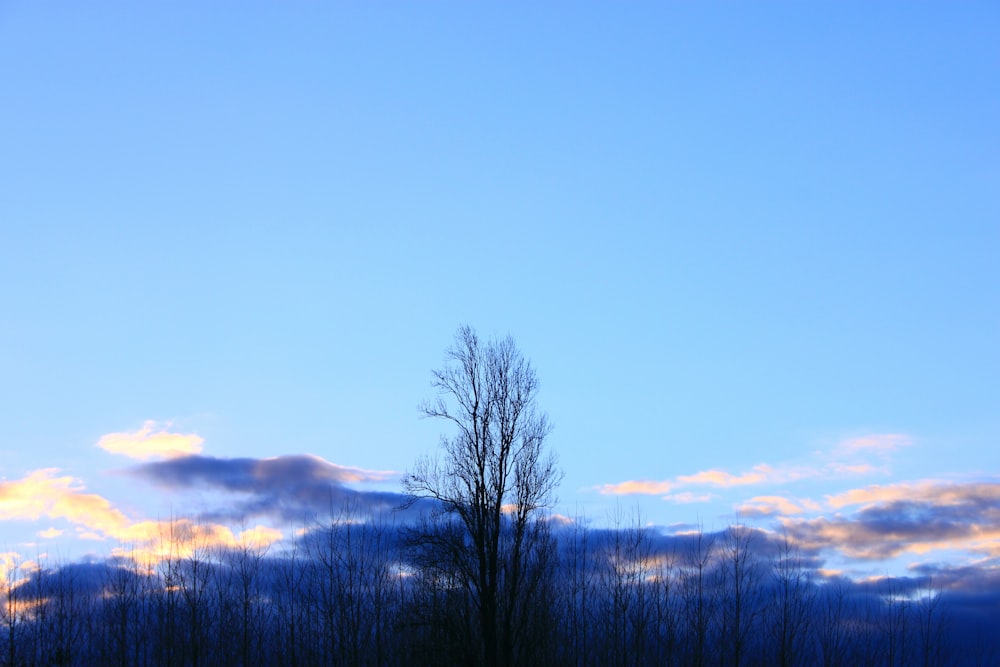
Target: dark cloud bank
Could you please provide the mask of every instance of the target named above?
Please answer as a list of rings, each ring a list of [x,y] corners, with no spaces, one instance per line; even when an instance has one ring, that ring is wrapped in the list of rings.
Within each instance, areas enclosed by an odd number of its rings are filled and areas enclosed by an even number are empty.
[[[194,455],[135,466],[128,471],[130,475],[172,490],[222,491],[229,494],[225,506],[201,515],[202,520],[229,521],[265,516],[289,522],[311,521],[318,516],[339,513],[346,505],[360,515],[368,516],[393,511],[403,505],[406,499],[402,494],[380,491],[367,491],[350,488],[348,484],[383,480],[389,475],[340,466],[310,455],[290,455],[264,459],[248,458],[222,458]]]
[[[744,664],[990,665],[1000,658],[996,629],[1000,578],[996,563],[959,567],[925,566],[906,577],[886,577],[864,582],[819,575],[820,556],[796,549],[788,539],[738,525],[718,532],[672,535],[640,525],[588,531],[583,525],[548,521],[552,548],[539,584],[538,606],[513,611],[530,617],[538,629],[529,664],[730,664],[737,644]],[[405,523],[367,521],[317,524],[284,549],[233,548],[162,562],[146,573],[123,558],[72,564],[25,574],[4,591],[27,611],[14,619],[13,632],[0,633],[0,649],[27,664],[191,664],[195,659],[210,664],[453,664],[467,660],[461,649],[469,642],[468,592],[452,586],[445,569],[411,557]],[[115,662],[123,654],[140,657]]]
[[[921,491],[921,496],[870,503],[831,518],[787,521],[782,533],[738,525],[719,531],[670,531],[627,522],[601,529],[553,515],[542,522],[546,545],[532,565],[540,574],[533,604],[509,612],[536,630],[522,664],[731,664],[757,664],[1000,665],[1000,559],[989,537],[998,525],[998,485],[979,484]],[[392,511],[407,503],[404,494],[352,488],[385,476],[340,466],[309,455],[263,459],[191,456],[133,467],[128,474],[172,490],[211,490],[226,494],[224,506],[197,520],[239,522],[252,515],[300,525],[295,537],[266,548],[231,546],[161,561],[148,571],[124,558],[97,559],[35,571],[8,571],[3,608],[33,610],[17,614],[0,635],[0,652],[27,664],[222,664],[451,664],[470,661],[463,647],[474,644],[469,591],[456,587],[448,572],[463,565],[451,559],[427,561],[425,545],[414,544],[411,527],[431,518],[430,505],[418,502],[405,512]],[[981,555],[962,564],[925,562],[901,576],[856,580],[822,570],[831,552],[846,553],[871,565],[914,544],[966,539],[983,537]]]

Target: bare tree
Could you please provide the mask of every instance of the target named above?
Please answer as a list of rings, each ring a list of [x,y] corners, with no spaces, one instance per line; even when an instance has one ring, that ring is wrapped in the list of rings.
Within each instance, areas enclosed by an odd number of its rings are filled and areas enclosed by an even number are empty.
[[[848,617],[850,613],[847,582],[841,578],[834,578],[820,589],[822,603],[816,613],[819,644],[823,667],[840,667],[848,662],[849,624]]]
[[[711,570],[717,551],[714,534],[706,536],[703,529],[699,529],[695,536],[694,542],[686,551],[679,575],[680,579],[683,613],[685,624],[684,630],[687,642],[685,663],[697,667],[710,663],[709,654],[711,622],[717,602],[716,592],[711,585]]]
[[[881,600],[884,606],[880,614],[882,637],[882,647],[884,654],[884,664],[890,666],[912,664],[909,655],[909,629],[910,602],[903,590],[900,582],[893,577],[887,576],[880,583],[879,589]]]
[[[404,488],[414,498],[431,498],[443,519],[457,518],[462,542],[458,544],[468,567],[465,585],[472,595],[480,632],[482,661],[489,666],[511,664],[521,638],[515,634],[519,624],[514,612],[524,605],[525,584],[535,578],[527,571],[536,558],[539,513],[551,505],[560,476],[554,455],[545,451],[544,442],[550,428],[545,414],[535,410],[538,381],[534,370],[510,337],[483,343],[469,326],[458,330],[453,347],[448,349],[445,368],[434,372],[433,386],[440,392],[437,398],[420,406],[425,416],[445,419],[455,427],[454,436],[442,438],[442,458],[422,458],[404,479]]]
[[[3,664],[11,666],[18,664],[21,660],[20,653],[24,650],[20,647],[25,621],[23,586],[26,576],[22,568],[19,555],[12,552],[0,553],[0,624],[2,624],[2,637],[0,637],[0,645],[3,649]]]
[[[413,569],[407,603],[408,630],[410,653],[404,663],[423,664],[475,664],[479,651],[478,623],[475,617],[470,593],[472,568],[464,554],[464,537],[458,521],[433,520],[429,517],[422,517],[417,525],[405,533],[408,563]]]
[[[90,618],[93,598],[81,588],[77,567],[68,564],[56,562],[51,569],[37,569],[30,583],[33,647],[31,651],[33,663],[56,666],[79,664],[83,662],[90,636],[84,624],[85,620]]]
[[[276,653],[277,665],[296,667],[307,664],[308,645],[305,637],[307,633],[309,612],[309,597],[307,589],[309,571],[300,553],[298,541],[293,541],[290,549],[275,559],[273,566],[275,570],[273,575],[271,604],[274,606],[277,642],[284,649]]]
[[[218,564],[214,572],[214,590],[217,599],[214,611],[219,618],[219,626],[217,634],[222,640],[216,651],[226,655],[227,663],[249,667],[253,664],[261,664],[265,656],[264,649],[268,642],[267,630],[273,605],[267,603],[262,573],[269,546],[250,537],[244,523],[239,543],[232,546],[220,546],[216,548]]]
[[[148,622],[148,611],[144,601],[150,585],[145,581],[148,575],[140,572],[135,547],[123,547],[119,548],[122,556],[106,560],[102,581],[102,599],[104,644],[101,662],[120,667],[143,664],[143,657],[139,653],[140,646],[147,644],[141,640],[144,628],[143,624]]]
[[[816,662],[808,652],[808,638],[814,613],[815,588],[798,546],[794,545],[786,532],[778,544],[778,550],[771,563],[772,579],[766,624],[770,646],[773,652],[770,663],[780,667]]]
[[[651,548],[647,532],[643,529],[641,517],[637,511],[633,521],[626,525],[623,510],[618,506],[611,518],[611,529],[606,532],[598,577],[603,602],[600,609],[600,622],[607,640],[602,652],[601,664],[626,666],[643,664],[646,655],[652,606],[647,595],[653,573],[649,566],[651,558]]]
[[[172,516],[166,527],[161,526],[158,538],[158,548],[162,551],[163,555],[156,564],[156,576],[151,580],[157,585],[153,593],[154,599],[156,642],[157,649],[156,662],[167,667],[172,667],[180,662],[180,642],[178,638],[181,632],[179,590],[181,558],[178,554],[179,540],[175,530],[175,521]]]
[[[744,663],[753,629],[761,609],[761,579],[757,558],[753,550],[754,532],[737,518],[736,522],[725,531],[720,553],[722,562],[719,572],[721,598],[720,613],[721,649],[727,663],[738,667]]]
[[[595,569],[591,552],[590,529],[584,525],[586,519],[581,515],[577,515],[562,541],[564,545],[561,568],[562,602],[560,606],[562,627],[561,633],[564,640],[561,645],[564,663],[582,665],[587,664],[587,655],[594,655],[590,651],[593,632],[589,623],[596,594]]]
[[[332,506],[329,523],[319,525],[307,543],[311,564],[312,583],[317,592],[317,614],[323,621],[324,652],[332,665],[385,665],[389,658],[387,629],[392,615],[393,567],[390,539],[394,527],[384,515],[367,516],[356,499],[351,499],[335,511]]]
[[[213,636],[216,629],[211,627],[215,620],[210,603],[210,589],[212,569],[212,550],[206,537],[198,532],[197,527],[190,523],[180,524],[180,535],[189,554],[180,563],[177,569],[177,582],[183,603],[183,610],[186,626],[181,635],[186,637],[185,648],[185,663],[195,667],[208,662],[206,654],[210,651],[209,637]]]
[[[915,609],[919,647],[920,663],[925,667],[930,667],[943,664],[946,653],[944,646],[946,625],[946,612],[942,600],[942,589],[934,587],[933,582],[928,580],[926,595],[919,599]]]
[[[670,665],[677,664],[680,657],[678,653],[681,626],[680,599],[678,592],[677,558],[676,545],[669,550],[654,550],[650,571],[651,597],[650,607],[652,632],[652,658],[648,661],[657,664]]]

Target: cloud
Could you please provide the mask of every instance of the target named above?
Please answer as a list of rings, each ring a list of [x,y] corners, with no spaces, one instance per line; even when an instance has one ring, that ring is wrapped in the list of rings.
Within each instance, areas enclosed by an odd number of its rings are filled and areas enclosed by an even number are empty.
[[[678,476],[677,482],[684,485],[707,485],[721,487],[728,487],[762,483],[768,480],[774,471],[771,467],[765,464],[756,465],[751,470],[738,475],[734,475],[724,471],[716,469],[709,470],[686,476]]]
[[[96,540],[114,539],[134,545],[128,550],[135,561],[147,565],[154,564],[168,554],[174,557],[185,557],[198,548],[208,548],[268,545],[281,538],[282,533],[275,528],[259,525],[235,535],[229,527],[213,523],[196,523],[190,520],[160,521],[132,521],[102,496],[86,492],[82,484],[71,476],[59,475],[59,469],[42,469],[31,472],[21,480],[0,482],[0,520],[16,520],[61,519],[75,525],[77,538]],[[63,535],[63,530],[52,527],[37,533],[40,537],[50,539]]]
[[[324,513],[341,515],[346,512],[359,519],[401,506],[407,498],[397,493],[353,490],[347,484],[389,480],[398,473],[336,465],[318,457],[306,455],[257,459],[251,458],[223,459],[198,455],[177,455],[183,447],[200,447],[200,438],[157,431],[150,421],[137,434],[112,434],[102,439],[102,447],[136,457],[169,456],[166,460],[140,463],[124,472],[173,491],[191,489],[200,492],[223,492],[228,494],[219,509],[200,513],[198,517],[158,521],[129,518],[104,497],[88,492],[80,481],[53,468],[33,471],[15,481],[0,481],[0,520],[64,520],[72,525],[75,539],[103,541],[113,539],[124,545],[114,550],[115,555],[126,557],[146,567],[153,567],[165,557],[180,558],[197,555],[199,551],[246,547],[263,548],[283,538],[283,532],[265,522],[235,533],[231,526],[251,516],[268,516],[282,521],[307,522]],[[51,527],[37,532],[43,540],[58,537],[66,533],[62,527]]]
[[[1000,484],[992,483],[976,483],[960,484],[928,480],[919,482],[902,483],[890,485],[873,485],[860,489],[855,489],[826,497],[827,503],[835,509],[853,505],[871,506],[902,501],[913,501],[931,503],[938,506],[962,506],[971,502],[984,509],[1000,502]]]
[[[710,502],[713,498],[712,494],[706,493],[698,494],[690,492],[680,492],[678,493],[665,495],[662,499],[680,504],[690,504],[704,502]]]
[[[222,458],[194,455],[135,466],[131,473],[170,488],[178,488],[208,485],[229,491],[254,492],[267,487],[278,487],[295,491],[318,483],[325,488],[331,484],[341,485],[348,483],[385,481],[397,475],[394,471],[374,471],[338,465],[312,455],[288,455],[269,458]]]
[[[42,469],[31,472],[21,480],[0,482],[0,520],[37,520],[43,517],[50,519],[63,519],[90,532],[110,536],[128,525],[129,520],[106,499],[96,494],[84,493],[85,487],[77,480],[69,476],[58,476],[59,469]]]
[[[758,464],[747,471],[737,474],[718,469],[712,469],[689,475],[681,475],[672,480],[657,481],[645,480],[630,480],[614,484],[608,484],[597,487],[600,493],[607,495],[641,494],[646,495],[663,495],[664,499],[685,502],[678,499],[684,497],[692,497],[690,493],[666,495],[680,487],[693,486],[706,486],[724,488],[758,484],[787,482],[819,475],[818,471],[812,468],[799,466],[787,466],[775,467],[765,464]],[[704,499],[702,494],[698,501]]]
[[[820,457],[826,459],[826,463],[822,466],[822,474],[827,475],[846,476],[889,475],[891,470],[888,464],[894,453],[901,449],[912,445],[912,438],[906,434],[891,433],[887,434],[872,434],[839,441],[826,455],[818,453]]]
[[[738,507],[738,511],[742,516],[755,517],[781,515],[785,516],[803,514],[808,510],[815,511],[821,509],[818,504],[810,500],[793,500],[780,496],[755,496]]]
[[[247,548],[256,549],[266,548],[283,537],[283,532],[272,527],[258,525],[235,534],[231,528],[220,524],[195,522],[189,519],[176,519],[168,521],[143,521],[130,525],[118,538],[128,546],[118,547],[112,550],[112,556],[119,558],[126,558],[149,570],[167,559],[205,558],[221,549]]]
[[[658,495],[669,493],[675,484],[669,481],[630,480],[621,483],[604,485],[599,488],[600,493],[606,495],[627,495],[631,494]]]
[[[754,496],[736,505],[737,512],[746,517],[773,518],[804,553],[831,552],[862,561],[883,560],[911,554],[923,555],[939,551],[959,552],[980,560],[1000,558],[1000,484],[993,482],[960,483],[928,480],[862,487],[825,496],[824,502],[779,493]],[[884,464],[892,454],[912,444],[910,436],[888,432],[841,441],[812,466],[759,464],[738,473],[716,468],[660,481],[632,480],[598,487],[601,493],[659,495],[669,502],[696,502],[711,499],[705,494],[697,493],[697,487],[726,489],[836,476],[869,474],[886,471]],[[875,466],[869,458],[876,457]],[[823,516],[824,509],[832,514]]]
[[[859,506],[856,512],[806,520],[783,518],[782,523],[788,532],[805,549],[838,551],[851,558],[874,560],[893,558],[905,553],[924,554],[938,550],[952,550],[994,557],[1000,553],[1000,483],[949,483],[925,481],[852,490],[826,498],[829,505],[837,510]]]
[[[9,552],[0,552],[0,592],[4,591],[10,583],[11,576],[20,566],[23,557],[17,552],[7,551]]]
[[[566,526],[570,526],[575,524],[576,520],[571,517],[561,514],[552,512],[552,513],[544,516],[543,520],[547,521],[554,525],[563,527]]]
[[[681,487],[702,486],[724,488],[768,484],[779,484],[832,475],[864,475],[887,472],[885,466],[875,466],[859,458],[874,453],[884,462],[890,453],[911,444],[911,438],[903,434],[874,434],[841,441],[826,455],[817,451],[816,455],[820,460],[811,465],[797,465],[790,463],[773,465],[762,463],[755,465],[748,470],[736,473],[716,468],[664,480],[630,480],[597,486],[596,490],[605,495],[662,495],[664,499],[676,501],[685,494],[672,493]]]
[[[873,434],[845,440],[839,443],[835,449],[836,452],[844,454],[852,454],[860,452],[873,452],[881,454],[889,453],[912,444],[911,438],[904,434]]]
[[[235,520],[246,516],[265,515],[300,521],[321,512],[339,512],[342,507],[352,503],[361,511],[377,511],[401,506],[405,498],[398,493],[358,491],[345,487],[349,483],[386,481],[398,475],[393,471],[375,471],[337,465],[313,455],[292,455],[269,458],[222,458],[195,455],[137,465],[127,473],[171,490],[195,489],[221,491],[245,496],[238,501],[229,500],[223,509],[204,515],[205,518]]]
[[[111,453],[120,454],[134,459],[143,460],[154,458],[164,458],[169,459],[201,453],[203,439],[195,434],[171,433],[165,429],[170,425],[159,426],[156,421],[145,421],[142,428],[134,432],[111,433],[101,437],[97,446]]]
[[[882,472],[887,472],[886,468],[877,467],[865,463],[851,464],[836,462],[827,463],[826,469],[834,473],[852,475],[867,475]]]

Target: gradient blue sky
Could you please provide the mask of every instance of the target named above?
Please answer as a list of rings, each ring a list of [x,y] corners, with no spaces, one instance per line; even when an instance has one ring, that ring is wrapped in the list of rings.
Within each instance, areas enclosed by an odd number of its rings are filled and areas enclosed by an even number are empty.
[[[865,511],[915,502],[936,517],[944,488],[991,499],[989,518],[968,518],[977,542],[940,544],[931,554],[903,553],[904,565],[930,558],[997,564],[1000,557],[1000,261],[1000,8],[994,3],[529,3],[23,2],[0,2],[0,425],[0,547],[99,553],[115,541],[64,513],[24,499],[30,480],[58,480],[69,502],[97,495],[133,521],[204,510],[220,500],[215,491],[154,486],[127,472],[132,462],[96,447],[110,433],[197,435],[204,456],[255,458],[311,454],[343,467],[400,472],[436,445],[441,424],[419,420],[416,408],[458,325],[514,337],[540,373],[542,405],[556,426],[550,440],[565,470],[558,511],[603,521],[616,504],[639,506],[650,523],[725,525],[737,511],[763,527],[825,532],[831,561],[862,573],[894,566],[843,548],[833,524],[855,536]],[[363,488],[398,490],[398,478],[390,475]]]

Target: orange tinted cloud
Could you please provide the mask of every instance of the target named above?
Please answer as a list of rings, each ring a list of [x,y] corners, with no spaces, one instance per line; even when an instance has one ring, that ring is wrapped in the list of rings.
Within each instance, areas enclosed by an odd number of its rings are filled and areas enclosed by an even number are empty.
[[[1000,541],[1000,484],[987,482],[965,483],[949,483],[933,481],[922,481],[856,489],[827,497],[827,504],[835,509],[849,508],[848,512],[807,520],[787,518],[780,521],[801,547],[811,550],[829,549],[839,551],[850,558],[881,559],[896,557],[903,553],[924,554],[937,550],[948,550],[995,555]]]
[[[728,487],[759,483],[766,481],[771,468],[765,464],[756,466],[750,471],[735,475],[721,470],[715,469],[700,472],[692,475],[680,476],[677,479],[679,483],[687,485],[706,485],[724,487]]]
[[[113,433],[102,436],[96,445],[111,453],[119,454],[143,461],[153,458],[174,458],[201,453],[203,439],[195,434],[186,434],[172,433],[151,420],[145,422],[138,431]]]
[[[786,482],[811,477],[819,474],[815,469],[806,467],[795,467],[785,466],[776,468],[766,464],[758,464],[748,471],[738,474],[734,474],[718,469],[705,470],[691,475],[681,475],[672,480],[657,481],[643,480],[630,480],[615,484],[609,484],[599,487],[600,493],[608,495],[640,494],[649,495],[664,495],[665,499],[680,502],[699,502],[708,498],[703,494],[698,496],[688,493],[665,496],[679,487],[688,486],[710,486],[726,488],[754,484]]]
[[[118,557],[125,557],[148,569],[167,559],[183,559],[198,556],[206,557],[212,552],[221,548],[245,548],[263,549],[284,537],[280,530],[271,527],[260,525],[242,531],[237,535],[227,526],[211,523],[196,523],[188,519],[176,519],[171,521],[142,521],[131,525],[118,536],[121,541],[132,546],[113,549],[112,554]]]
[[[815,502],[807,500],[796,501],[780,496],[757,496],[750,499],[739,508],[739,512],[747,516],[795,515],[804,513],[808,510],[818,510],[819,506]]]
[[[813,465],[796,465],[788,463],[772,465],[762,463],[742,472],[733,473],[717,468],[705,470],[688,475],[680,475],[671,480],[631,480],[597,487],[601,494],[612,495],[639,494],[664,496],[666,500],[678,500],[682,494],[666,497],[679,487],[692,486],[704,486],[726,488],[763,484],[784,483],[834,474],[843,475],[864,475],[887,471],[884,467],[876,467],[862,460],[865,454],[877,454],[883,463],[888,453],[911,444],[910,437],[903,434],[874,434],[842,441],[829,454],[816,453],[820,460]],[[822,462],[824,458],[847,459]]]
[[[250,547],[265,547],[282,538],[281,530],[259,525],[235,534],[229,527],[214,523],[199,524],[188,520],[162,521],[132,521],[100,495],[87,493],[79,481],[69,476],[60,476],[55,468],[34,471],[21,480],[0,482],[0,520],[36,520],[43,518],[65,520],[76,526],[76,538],[99,540],[110,538],[134,545],[128,554],[143,566],[150,566],[167,557],[182,558],[191,556],[199,549]],[[56,527],[39,532],[40,537],[53,538],[64,532]],[[123,555],[118,548],[115,555]]]
[[[923,495],[922,486],[925,491],[931,488],[931,483],[916,484],[910,483],[902,483],[891,485],[873,485],[863,488],[853,489],[826,497],[828,505],[835,509],[856,505],[869,505],[880,503],[892,502],[903,499],[908,499]]]
[[[16,552],[0,552],[0,591],[3,591],[9,583],[8,578],[19,568],[22,559],[21,555]]]
[[[30,473],[21,480],[0,482],[0,519],[36,520],[43,517],[51,519],[63,519],[89,531],[110,535],[128,525],[128,518],[112,506],[108,500],[96,494],[84,493],[84,488],[80,482],[69,476],[58,476],[58,469],[42,469]]]
[[[656,495],[666,494],[673,488],[673,484],[668,481],[632,480],[614,484],[608,484],[600,487],[600,493],[607,495],[622,495],[633,494]]]
[[[574,525],[575,521],[574,519],[568,516],[557,513],[551,513],[543,517],[543,520],[562,526]]]
[[[937,527],[922,531],[920,526],[904,525],[888,528],[882,523],[836,518],[820,518],[812,520],[785,524],[799,545],[809,550],[833,549],[841,552],[849,558],[868,560],[880,560],[892,558],[908,553],[923,555],[935,550],[980,551],[989,551],[989,544],[1000,540],[1000,528],[988,526],[948,526],[943,529]]]
[[[726,488],[731,487],[767,483],[782,483],[816,476],[818,473],[815,469],[807,467],[794,467],[786,466],[774,467],[767,464],[758,464],[748,471],[738,474],[733,474],[717,469],[713,469],[686,476],[678,476],[677,483],[687,485],[706,485]]]
[[[827,503],[835,509],[855,505],[867,506],[902,501],[925,502],[932,503],[936,506],[949,506],[964,505],[974,498],[978,502],[1000,502],[1000,485],[987,483],[969,484],[951,484],[929,480],[926,481],[888,485],[873,485],[863,488],[855,489],[826,497]]]

